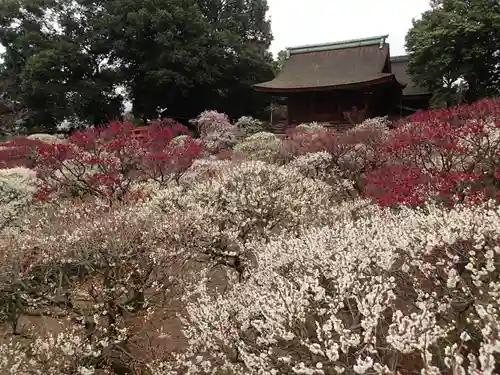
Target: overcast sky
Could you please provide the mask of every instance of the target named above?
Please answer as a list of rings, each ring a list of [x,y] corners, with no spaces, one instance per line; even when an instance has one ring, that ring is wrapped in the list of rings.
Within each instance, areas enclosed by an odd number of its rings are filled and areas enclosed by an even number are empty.
[[[404,38],[412,23],[412,18],[418,18],[422,12],[430,8],[428,0],[289,0],[268,0],[274,40],[270,48],[275,56],[280,50],[290,47],[306,44],[312,44],[389,34],[389,42],[392,56],[404,54]]]

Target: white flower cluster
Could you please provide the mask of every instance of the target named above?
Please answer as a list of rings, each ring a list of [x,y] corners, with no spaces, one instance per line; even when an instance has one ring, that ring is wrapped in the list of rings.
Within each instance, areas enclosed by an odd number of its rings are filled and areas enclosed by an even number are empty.
[[[66,374],[69,373],[80,375],[91,375],[96,373],[95,361],[101,354],[103,347],[102,345],[93,345],[85,336],[84,331],[73,328],[63,330],[57,334],[49,333],[43,336],[37,336],[34,340],[24,341],[20,340],[16,341],[13,340],[6,343],[0,344],[0,374],[22,375]]]
[[[299,156],[292,161],[289,166],[298,170],[302,174],[307,177],[321,180],[328,183],[335,191],[338,196],[344,198],[354,195],[353,183],[352,181],[343,177],[343,173],[337,165],[333,156],[330,153],[324,152],[310,153]]]
[[[186,140],[190,139],[190,136],[185,134],[174,137],[171,141],[170,144],[170,145],[180,147],[182,147],[186,141]]]
[[[149,204],[154,207],[159,207],[163,213],[175,219],[165,221],[163,230],[170,233],[177,233],[185,239],[181,242],[184,248],[224,256],[240,255],[246,243],[256,239],[270,238],[281,233],[286,233],[290,236],[298,235],[308,226],[325,224],[330,218],[329,207],[333,192],[330,186],[320,181],[306,178],[295,169],[273,165],[258,161],[247,161],[238,164],[226,162],[226,168],[222,167],[208,180],[202,180],[186,188],[170,189],[162,192]]]
[[[357,126],[353,129],[362,130],[371,130],[375,131],[386,132],[389,130],[390,122],[387,117],[374,117],[376,118],[372,118],[364,120],[361,124],[355,125]]]
[[[246,138],[234,146],[234,150],[236,153],[240,153],[251,159],[272,162],[277,159],[283,142],[274,134],[267,132],[258,132]]]
[[[0,169],[0,231],[10,228],[11,229],[17,225],[22,217],[27,211],[32,201],[32,195],[36,190],[36,177],[35,172],[29,169],[21,167],[7,169]]]
[[[243,136],[250,136],[257,133],[264,131],[264,126],[263,122],[259,120],[249,116],[242,116],[236,121],[235,125]]]
[[[317,122],[310,122],[312,123],[307,123],[301,124],[296,126],[296,130],[302,132],[313,132],[319,130],[324,129],[324,126],[321,124]]]
[[[61,135],[56,135],[41,133],[37,133],[39,134],[32,134],[26,137],[28,139],[33,140],[37,140],[50,144],[64,143],[66,142],[65,138]]]
[[[194,183],[208,180],[212,178],[226,169],[230,168],[232,162],[224,160],[220,160],[209,158],[204,158],[195,160],[189,169],[184,174],[180,179],[180,183],[185,186],[189,187]]]
[[[256,259],[256,265],[247,281],[233,284],[231,290],[224,294],[212,295],[203,283],[186,296],[187,308],[185,333],[191,346],[172,360],[152,365],[155,374],[305,374],[368,373],[387,374],[391,372],[420,371],[434,373],[448,369],[457,374],[498,373],[500,349],[500,286],[498,266],[500,262],[500,208],[488,205],[474,208],[461,206],[450,211],[430,205],[421,210],[401,209],[397,212],[372,208],[353,221],[349,214],[339,217],[327,227],[311,229],[296,239],[286,234],[267,243],[257,242],[246,245]],[[352,212],[351,205],[333,207],[332,212]]]

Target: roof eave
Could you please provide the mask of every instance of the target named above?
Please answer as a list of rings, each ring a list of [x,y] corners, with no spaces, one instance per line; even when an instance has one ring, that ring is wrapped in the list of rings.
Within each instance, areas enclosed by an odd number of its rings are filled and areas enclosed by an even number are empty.
[[[297,87],[272,87],[262,86],[258,84],[252,86],[256,91],[265,92],[283,93],[292,92],[324,91],[332,90],[337,89],[350,89],[360,87],[364,87],[383,83],[387,82],[394,81],[404,88],[406,85],[398,82],[393,74],[387,76],[365,81],[343,84],[331,85],[319,86]]]
[[[403,91],[403,97],[404,97],[408,99],[416,99],[428,96],[432,96],[432,94],[430,92],[426,92],[406,94]]]

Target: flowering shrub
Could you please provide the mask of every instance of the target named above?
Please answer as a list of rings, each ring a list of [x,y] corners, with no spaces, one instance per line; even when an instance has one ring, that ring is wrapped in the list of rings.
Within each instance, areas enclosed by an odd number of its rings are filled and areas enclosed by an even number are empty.
[[[32,134],[26,137],[28,139],[34,140],[38,140],[43,142],[52,144],[59,143],[64,143],[65,141],[64,137],[63,137],[59,135],[55,135],[49,134],[42,133],[38,134]]]
[[[390,133],[388,127],[388,123],[385,118],[375,118],[366,120],[360,124],[349,130],[338,134],[337,143],[331,152],[336,157],[339,168],[352,180],[357,182],[359,191],[363,189],[363,184],[366,174],[379,167],[385,162],[384,155],[379,153],[379,147],[386,140]]]
[[[0,142],[0,169],[20,167],[33,168],[36,163],[36,149],[45,145],[45,143],[37,139],[31,139],[21,136],[19,136],[5,142]]]
[[[0,354],[3,358],[0,362],[0,369],[2,373],[31,375],[40,374],[74,373],[80,375],[91,375],[95,374],[95,363],[101,355],[104,346],[95,346],[87,337],[84,330],[79,330],[72,327],[62,331],[56,335],[52,332],[48,332],[43,336],[39,336],[32,341],[18,342],[11,341],[4,344],[0,344]]]
[[[229,117],[225,114],[212,110],[208,110],[203,112],[196,118],[190,121],[192,124],[196,125],[199,131],[201,139],[202,139],[206,147],[210,152],[215,153],[223,149],[230,148],[237,142],[238,130],[237,126],[231,124]]]
[[[44,199],[54,193],[69,195],[91,195],[122,200],[127,196],[134,181],[152,180],[164,185],[173,180],[178,180],[202,151],[201,143],[189,137],[180,142],[171,142],[180,134],[186,134],[188,129],[178,124],[164,126],[164,121],[151,122],[139,138],[135,135],[133,125],[126,123],[114,122],[104,127],[99,127],[76,132],[71,136],[66,144],[42,145],[36,147],[38,162],[35,168],[41,183],[37,196]]]
[[[330,185],[335,191],[337,198],[346,198],[356,195],[352,181],[343,177],[343,173],[337,165],[332,155],[324,151],[323,152],[311,153],[299,156],[290,163],[289,166],[298,170],[302,174],[307,177],[324,181]]]
[[[28,136],[17,136],[6,142],[0,142],[0,169],[5,168],[22,167],[31,168],[36,164],[35,152],[36,148],[45,144],[53,144],[64,143],[65,141],[63,137],[47,134],[33,134]]]
[[[307,178],[291,168],[277,166],[257,161],[249,161],[237,164],[225,162],[225,166],[214,171],[213,178],[196,183],[187,189],[167,190],[154,199],[152,205],[159,207],[162,212],[172,218],[170,232],[184,238],[182,248],[210,255],[215,261],[232,264],[237,270],[242,272],[244,264],[239,263],[247,242],[257,239],[270,238],[281,233],[286,233],[290,236],[298,235],[309,226],[327,222],[331,217],[328,208],[334,192],[329,186],[319,181]]]
[[[400,211],[376,210],[357,220],[338,220],[327,227],[312,229],[297,240],[285,235],[266,244],[258,242],[250,246],[256,259],[251,275],[245,282],[234,284],[229,292],[212,296],[202,282],[186,298],[187,308],[185,333],[189,340],[189,348],[168,361],[154,363],[154,374],[177,373],[203,374],[216,373],[239,374],[327,374],[346,373],[367,374],[412,373],[437,374],[448,369],[455,374],[497,373],[500,354],[500,305],[497,263],[500,259],[500,211],[497,206],[459,207],[451,211],[428,205],[425,211],[406,209]]]
[[[335,146],[338,134],[334,129],[321,127],[310,127],[301,126],[287,130],[286,137],[283,143],[282,153],[284,158],[289,161],[300,155],[324,151],[330,152],[337,146]]]
[[[355,127],[358,130],[364,130],[364,129],[373,131],[377,131],[377,130],[382,133],[386,133],[389,129],[391,125],[391,123],[388,119],[387,117],[373,117],[375,118],[370,118],[365,120],[360,124]]]
[[[201,158],[194,161],[192,165],[180,179],[180,183],[188,188],[193,184],[199,182],[208,181],[223,172],[220,172],[227,169],[232,165],[230,160],[206,158],[202,159]]]
[[[0,233],[4,230],[18,224],[19,220],[28,209],[32,201],[32,195],[36,190],[36,176],[34,171],[21,167],[7,169],[0,169]]]
[[[295,127],[295,131],[302,132],[313,132],[315,131],[324,129],[324,126],[319,123],[315,122],[310,123],[300,124]]]
[[[247,158],[272,162],[277,160],[282,146],[281,140],[274,134],[266,132],[258,132],[246,138],[234,146],[234,152],[244,154]]]
[[[175,273],[182,269],[173,267],[183,256],[173,252],[161,224],[139,205],[116,206],[110,209],[95,202],[80,203],[65,201],[58,208],[36,212],[28,223],[29,230],[20,235],[11,236],[0,244],[0,322],[8,324],[13,334],[0,348],[0,373],[7,373],[10,368],[16,369],[13,374],[64,373],[93,374],[96,369],[108,367],[115,369],[133,368],[137,346],[144,345],[144,327],[149,327],[149,335],[155,335],[149,320],[159,315],[154,312],[164,310],[165,296],[178,278]],[[44,319],[53,322],[51,332],[43,332],[44,323]],[[31,330],[35,338],[27,342],[22,337]],[[31,320],[20,326],[20,318],[29,316]]]
[[[367,178],[368,186],[367,193],[385,205],[404,203],[418,204],[430,199],[444,200],[450,203],[465,199],[479,201],[497,196],[499,190],[498,173],[500,162],[500,100],[487,100],[470,105],[464,105],[452,109],[431,111],[418,113],[399,125],[390,135],[377,151],[386,161],[385,166],[372,172]]]
[[[191,139],[185,128],[169,120],[155,121],[140,130],[121,122],[77,132],[64,143],[52,143],[24,137],[13,139],[0,152],[0,181],[0,269],[0,373],[16,375],[64,374],[93,375],[143,374],[148,375],[213,374],[236,375],[300,374],[305,375],[360,374],[381,375],[498,374],[500,359],[500,207],[494,198],[499,190],[499,101],[489,100],[444,111],[421,112],[396,124],[393,130],[384,118],[366,120],[345,132],[313,124],[297,127],[283,140],[261,131],[234,145],[223,139],[235,129],[224,114],[208,113],[200,129],[202,140]],[[44,203],[32,199],[33,192],[53,198]]]
[[[239,132],[242,136],[247,137],[257,133],[264,132],[265,130],[264,123],[257,119],[247,116],[241,116],[234,125],[239,129]]]
[[[387,138],[389,131],[385,119],[377,118],[367,120],[354,128],[344,132],[316,125],[308,125],[298,129],[294,129],[289,132],[285,141],[282,153],[282,158],[289,161],[298,156],[310,153],[326,152],[331,155],[332,159],[330,164],[335,170],[332,175],[340,173],[343,178],[350,180],[357,191],[362,192],[364,188],[364,176],[381,164],[383,160],[378,152],[379,145]]]

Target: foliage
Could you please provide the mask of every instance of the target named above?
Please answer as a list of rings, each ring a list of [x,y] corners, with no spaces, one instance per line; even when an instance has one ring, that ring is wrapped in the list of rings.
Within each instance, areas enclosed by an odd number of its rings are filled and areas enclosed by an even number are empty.
[[[462,78],[466,87],[466,99],[470,102],[488,96],[498,95],[500,88],[500,72],[499,68],[500,58],[498,47],[500,40],[500,4],[495,0],[480,0],[476,1],[454,0],[436,0],[431,10],[424,12],[421,18],[413,22],[413,26],[406,36],[406,47],[411,57],[409,64],[409,71],[415,81],[423,87],[428,87],[434,94],[434,101],[442,100],[449,105],[456,103],[457,97],[456,81]]]
[[[249,116],[241,116],[234,125],[239,129],[240,134],[245,137],[251,136],[257,133],[264,132],[265,130],[264,123],[257,119],[253,118]]]
[[[205,108],[220,108],[235,117],[258,113],[268,105],[267,99],[252,89],[252,84],[273,79],[272,58],[267,50],[272,40],[270,24],[266,17],[267,0],[222,1],[216,0],[105,0],[90,1],[86,0],[5,0],[0,5],[1,26],[4,31],[0,36],[0,43],[6,47],[0,67],[0,80],[6,83],[8,96],[30,110],[26,126],[41,131],[53,131],[60,124],[102,124],[120,118],[123,99],[132,101],[134,114],[144,120],[156,118],[158,106],[167,110],[168,115],[190,119]]]
[[[280,50],[277,55],[274,61],[274,68],[277,74],[282,70],[286,61],[287,51],[285,50]]]
[[[3,84],[0,77],[0,100],[0,139],[6,136],[14,136],[26,131],[25,124],[26,119],[29,117],[29,109],[21,107],[20,103],[13,101],[8,96],[6,92],[8,85],[4,82]]]
[[[6,91],[11,99],[20,102],[29,112],[24,126],[44,131],[54,131],[58,123],[62,122],[65,118],[74,117],[98,124],[115,118],[120,115],[122,96],[115,93],[115,88],[120,82],[108,44],[103,39],[95,25],[100,16],[100,2],[47,0],[6,0],[0,4],[1,25],[3,32],[0,37],[0,41],[6,50],[2,55],[3,61],[0,67],[0,78],[6,82]]]

